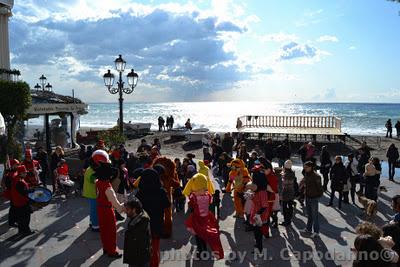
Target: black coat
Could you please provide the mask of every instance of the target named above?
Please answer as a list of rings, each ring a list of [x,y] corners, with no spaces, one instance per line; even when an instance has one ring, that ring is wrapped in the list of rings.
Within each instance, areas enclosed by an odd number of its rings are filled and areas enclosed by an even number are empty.
[[[330,173],[331,185],[331,189],[335,191],[342,191],[343,189],[344,184],[347,183],[348,173],[343,163],[335,163],[332,167]]]
[[[142,212],[142,213],[133,218],[129,218],[128,221],[125,233],[124,244],[124,248],[123,263],[136,266],[141,266],[145,264],[150,262],[151,252],[151,240],[150,219],[146,212]]]
[[[274,157],[274,151],[273,144],[267,144],[269,143],[265,144],[264,150],[265,158],[271,161]]]
[[[389,162],[396,162],[399,158],[399,153],[398,149],[394,146],[390,146],[388,150],[386,155],[388,159]]]
[[[321,154],[320,159],[321,167],[320,165],[320,170],[321,174],[328,174],[332,166],[332,162],[330,158],[330,155],[328,151],[323,151]]]
[[[171,205],[166,192],[161,186],[160,178],[158,174],[155,170],[151,169],[145,169],[141,175],[141,179],[139,183],[139,191],[136,196],[142,202],[143,208],[149,216],[151,221],[150,222],[152,235],[156,237],[160,237],[163,233],[164,219],[164,209],[170,207]]]
[[[276,157],[281,160],[286,160],[290,159],[291,154],[288,146],[284,144],[280,145],[279,145],[276,150]]]

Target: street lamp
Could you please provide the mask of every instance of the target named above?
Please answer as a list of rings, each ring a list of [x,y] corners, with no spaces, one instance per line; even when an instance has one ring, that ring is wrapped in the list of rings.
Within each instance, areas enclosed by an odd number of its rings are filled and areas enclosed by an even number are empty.
[[[125,88],[124,85],[125,84],[122,79],[122,72],[124,72],[126,66],[126,62],[120,54],[119,57],[114,61],[115,67],[119,74],[119,78],[117,82],[117,88],[113,88],[115,78],[113,73],[109,70],[103,75],[104,83],[108,90],[111,94],[115,94],[119,93],[119,131],[122,136],[123,134],[123,93],[127,94],[131,94],[134,90],[137,84],[139,76],[135,73],[133,69],[127,74],[127,82],[129,86]]]
[[[40,78],[39,76],[40,86],[38,82],[34,87],[37,91],[41,89],[44,91],[52,92],[52,86],[48,81],[46,86],[46,84],[47,78],[42,74]]]

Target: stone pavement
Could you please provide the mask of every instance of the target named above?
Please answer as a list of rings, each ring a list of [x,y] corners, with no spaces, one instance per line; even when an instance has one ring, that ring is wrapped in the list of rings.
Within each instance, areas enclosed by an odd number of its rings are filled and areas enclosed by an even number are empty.
[[[191,258],[194,240],[184,227],[183,223],[188,214],[180,213],[174,215],[174,231],[173,238],[161,241],[161,247],[163,260],[160,266],[282,266],[351,266],[351,250],[355,236],[354,229],[365,217],[362,210],[352,205],[344,205],[343,210],[324,206],[329,202],[327,193],[320,200],[320,209],[321,237],[312,239],[301,235],[298,230],[305,228],[306,218],[301,206],[297,205],[293,227],[287,228],[280,226],[272,231],[272,237],[263,241],[267,257],[256,257],[251,253],[254,243],[253,234],[244,231],[243,220],[233,218],[233,204],[230,196],[225,194],[222,200],[221,219],[220,224],[221,238],[225,252],[225,259],[217,261],[205,260],[201,261]],[[88,214],[88,204],[84,198],[78,197],[71,197],[67,199],[56,197],[48,206],[32,214],[31,227],[38,232],[30,237],[18,238],[16,228],[9,229],[7,222],[8,203],[1,203],[0,208],[0,266],[123,266],[121,259],[112,260],[102,255],[102,250],[99,234],[91,232],[88,228],[89,221]],[[378,215],[372,220],[380,226],[390,220],[393,213],[390,206],[390,198],[394,195],[400,193],[400,183],[389,182],[386,178],[381,178],[382,184],[387,187],[387,192],[381,193],[378,205]],[[119,247],[123,248],[123,222],[119,223],[118,241]],[[297,168],[298,178],[302,177]],[[334,204],[338,204],[336,198]]]

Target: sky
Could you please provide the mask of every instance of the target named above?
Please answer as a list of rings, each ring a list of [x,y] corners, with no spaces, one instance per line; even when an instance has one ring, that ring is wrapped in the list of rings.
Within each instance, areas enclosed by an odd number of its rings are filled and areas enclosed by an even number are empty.
[[[117,76],[113,61],[120,53],[127,62],[127,70],[123,73],[124,81],[129,69],[133,68],[139,75],[139,81],[133,94],[123,96],[129,102],[225,101],[318,102],[400,102],[400,48],[400,4],[385,0],[318,0],[246,0],[183,1],[77,0],[16,0],[9,23],[11,62],[12,67],[21,70],[23,79],[33,87],[43,73],[47,77],[55,92],[70,95],[74,88],[76,96],[87,102],[115,102],[118,96],[109,94],[101,76],[109,69]]]

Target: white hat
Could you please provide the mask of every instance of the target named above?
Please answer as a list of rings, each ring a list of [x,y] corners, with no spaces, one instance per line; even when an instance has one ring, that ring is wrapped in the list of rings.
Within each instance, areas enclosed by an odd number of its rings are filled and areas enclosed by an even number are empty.
[[[285,160],[284,167],[286,169],[291,169],[293,165],[293,164],[291,160],[287,160],[286,162]]]

